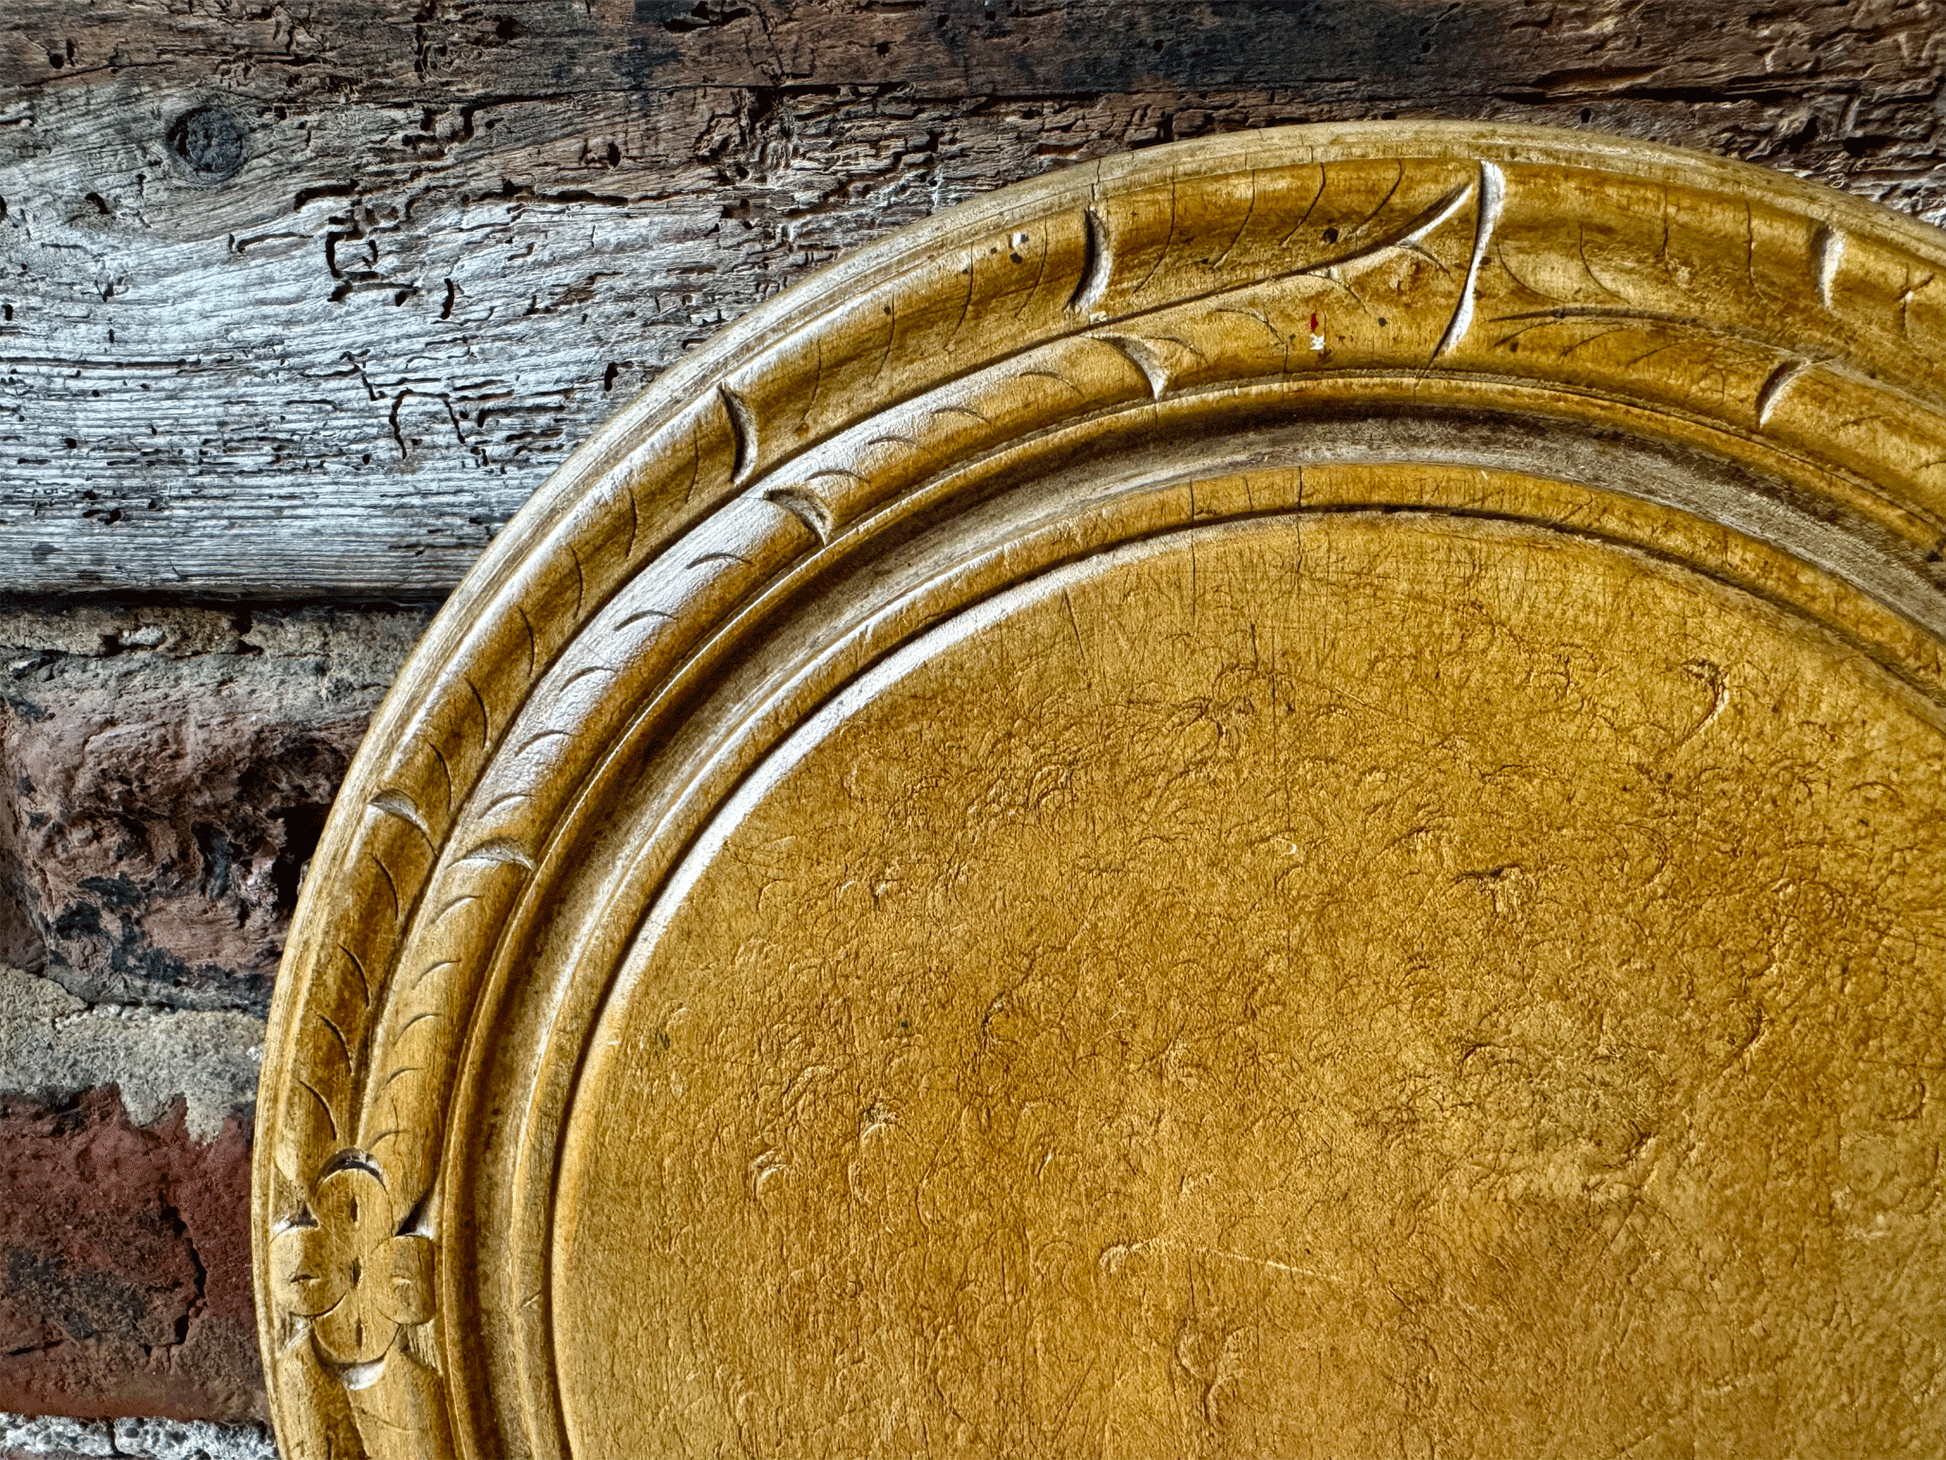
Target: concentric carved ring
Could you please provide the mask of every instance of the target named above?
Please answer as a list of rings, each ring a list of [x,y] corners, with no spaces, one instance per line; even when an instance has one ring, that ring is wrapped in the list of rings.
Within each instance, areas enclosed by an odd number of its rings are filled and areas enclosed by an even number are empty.
[[[1946,239],[1905,217],[1756,169],[1634,143],[1530,129],[1402,124],[1288,129],[1164,147],[1005,190],[904,231],[777,298],[670,373],[574,456],[491,546],[412,658],[356,760],[307,877],[266,1046],[255,1190],[259,1312],[280,1437],[289,1456],[589,1454],[668,1449],[1165,1453],[1300,1445],[1265,1419],[1301,1366],[1286,1331],[1300,1308],[1332,1332],[1382,1334],[1388,1358],[1318,1346],[1399,1445],[1455,1424],[1417,1352],[1452,1347],[1431,1286],[1390,1317],[1374,1307],[1411,1285],[1314,1211],[1319,1258],[1291,1247],[1295,1220],[1229,1197],[1221,1221],[1040,1240],[1035,1218],[982,1226],[1014,1187],[937,1186],[941,1150],[1012,1172],[992,1118],[1030,1145],[1020,1090],[1078,1050],[1133,1050],[1160,1015],[1123,1028],[1097,968],[1041,995],[1035,958],[1123,937],[1036,902],[1036,939],[976,956],[1019,969],[884,1019],[888,1043],[932,1029],[955,1094],[865,1057],[847,958],[888,987],[906,954],[816,933],[932,877],[901,938],[964,921],[991,837],[1048,838],[1097,776],[1117,825],[1092,836],[1121,869],[1199,836],[1153,785],[1247,809],[1280,750],[1254,717],[1289,708],[1330,767],[1389,777],[1478,741],[1542,670],[1645,685],[1628,652],[1672,667],[1628,714],[1591,689],[1589,746],[1635,712],[1625,784],[1584,778],[1546,834],[1627,883],[1637,984],[1665,976],[1714,905],[1658,923],[1695,885],[1667,879],[1714,835],[1722,888],[1763,861],[1768,899],[1827,901],[1781,922],[1721,1008],[1754,1011],[1683,1106],[1774,1097],[1735,1084],[1794,1004],[1764,984],[1827,924],[1873,930],[1815,966],[1883,1014],[1844,1058],[1883,1073],[1825,1132],[1878,1174],[1823,1177],[1821,1216],[1750,1221],[1724,1243],[1889,1243],[1907,1265],[1870,1290],[1888,1318],[1839,1331],[1817,1362],[1883,1381],[1859,1434],[1889,1454],[1938,1418],[1939,821],[1946,490]],[[1113,1109],[1068,1101],[1044,1152],[1079,1233],[1167,1165],[1171,1207],[1303,1144],[1257,1146],[1279,1101],[1239,1071],[1287,1067],[1295,1034],[1242,1060],[1234,1044],[1296,973],[1234,913],[1211,938],[1264,972],[1221,1018],[1199,1003],[1137,1065],[1183,1093],[1220,1083],[1250,1122],[1174,1094],[1140,1131],[1126,1071]],[[1398,1172],[1448,1251],[1486,1252],[1532,1210],[1586,1209],[1614,1253],[1661,1220],[1694,1260],[1658,1292],[1744,1270],[1682,1224],[1707,1202],[1648,1106],[1538,1164],[1495,1147],[1492,1187]],[[1429,789],[1324,829],[1328,805],[1229,844],[1199,907],[1263,874],[1256,910],[1343,857],[1448,856],[1457,814]],[[1762,848],[1744,821],[1661,832],[1727,775],[1750,799],[1788,782],[1763,826],[1880,786],[1882,865]],[[1447,867],[1431,884],[1473,898],[1539,988],[1570,933],[1540,930],[1554,872],[1514,859]],[[1499,1091],[1585,1088],[1540,1060],[1532,1030],[1427,1045],[1439,1121],[1491,1105],[1482,1073],[1528,1061]],[[1475,716],[1438,729],[1404,688],[1382,718],[1425,739],[1395,764],[1378,721],[1335,743],[1359,675],[1384,691],[1396,642],[1404,684],[1450,684]],[[1813,683],[1863,749],[1826,732],[1815,774],[1785,730],[1735,719],[1760,684],[1779,710]],[[1104,1194],[1064,1164],[1138,1150],[1192,1106],[1211,1124]],[[1159,1368],[1092,1374],[1089,1321],[1136,1332],[1153,1317]],[[961,713],[985,733],[940,732],[940,784],[912,760],[883,786],[868,770]],[[856,868],[819,839],[891,845],[952,805],[965,825]],[[1000,861],[1053,885],[1102,873],[1028,838]],[[1152,717],[1051,727],[1089,682]],[[1701,1448],[1833,1434],[1701,1419]],[[854,1020],[842,1087],[811,1012],[821,999]],[[727,1266],[713,1276],[658,1222],[720,1231]],[[1399,1127],[1371,1151],[1446,1149],[1397,1101]],[[768,825],[778,860],[739,904],[730,895]],[[770,1252],[731,1321],[706,1296]],[[1489,641],[1571,633],[1518,671]],[[1266,584],[1320,595],[1314,617],[1269,615]],[[1690,980],[1639,1018],[1718,1007]],[[1699,777],[1661,811],[1616,809],[1626,798]],[[618,1173],[666,1195],[616,1216]],[[1626,1445],[1618,1410],[1560,1418]],[[843,1105],[843,1158],[804,1133]],[[1342,1026],[1376,1027],[1411,999],[1397,990]],[[1181,972],[1140,996],[1164,1001],[1215,978]],[[1163,757],[1095,765],[1118,735]],[[863,1213],[840,1241],[818,1210],[850,1201]],[[1348,1151],[1377,1127],[1368,1112],[1322,1146]],[[969,1394],[1046,1370],[994,1409]],[[1043,671],[1062,625],[1081,668]],[[613,1115],[626,1101],[665,1102],[647,1127]],[[1683,1300],[1707,1330],[1722,1288]],[[1256,638],[1326,631],[1302,654]],[[1749,665],[1710,649],[1734,622]],[[1411,923],[1374,891],[1368,921]],[[1389,944],[1333,955],[1389,967]],[[1755,1349],[1722,1382],[1760,1383]],[[1192,1172],[1198,1139],[1232,1154]],[[1210,693],[1180,691],[1209,653]],[[711,1017],[715,1053],[684,1052]],[[604,1382],[635,1419],[598,1410]],[[1745,751],[1707,748],[1734,722]],[[829,1328],[849,1300],[863,1330]],[[1491,1415],[1527,1413],[1495,1388]]]

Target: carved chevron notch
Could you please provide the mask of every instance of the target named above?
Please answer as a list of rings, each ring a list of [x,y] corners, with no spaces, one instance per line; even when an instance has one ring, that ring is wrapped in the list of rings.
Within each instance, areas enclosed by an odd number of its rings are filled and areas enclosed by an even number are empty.
[[[1117,335],[1102,335],[1095,337],[1118,351],[1140,371],[1148,383],[1152,398],[1159,399],[1170,389],[1172,382],[1171,373],[1153,342],[1134,337]]]
[[[535,865],[532,856],[519,842],[506,836],[482,841],[469,849],[457,859],[459,863],[480,862],[517,865],[531,871]]]
[[[1846,249],[1846,235],[1826,223],[1821,223],[1815,230],[1811,243],[1811,256],[1819,301],[1828,309],[1832,307],[1834,282]]]
[[[821,545],[829,543],[835,524],[829,505],[803,485],[770,489],[763,494],[766,500],[797,516],[818,539]]]
[[[1499,220],[1504,196],[1504,175],[1493,162],[1481,161],[1477,185],[1478,204],[1474,245],[1459,299],[1447,328],[1434,351],[1435,358],[1448,352],[1465,336],[1471,325],[1479,275],[1486,251]]]
[[[1758,391],[1754,404],[1755,419],[1759,427],[1765,426],[1781,397],[1809,367],[1809,361],[1793,358],[1784,361],[1771,371]]]
[[[747,401],[727,384],[718,384],[718,391],[732,435],[734,446],[731,476],[733,484],[740,485],[748,479],[755,467],[758,449],[757,416]]]
[[[370,807],[407,823],[431,844],[435,842],[432,832],[414,802],[401,791],[394,789],[382,792],[371,798],[368,803]]]
[[[1081,275],[1068,307],[1071,312],[1083,314],[1090,313],[1105,292],[1113,264],[1112,251],[1105,226],[1094,207],[1084,210],[1084,248]]]

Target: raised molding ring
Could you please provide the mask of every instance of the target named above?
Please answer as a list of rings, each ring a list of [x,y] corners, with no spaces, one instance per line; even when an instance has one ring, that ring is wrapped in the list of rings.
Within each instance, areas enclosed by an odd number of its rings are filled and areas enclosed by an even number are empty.
[[[1350,529],[1461,521],[1521,554],[1572,543],[1694,573],[1883,677],[1936,734],[1946,693],[1946,237],[1906,217],[1768,171],[1636,142],[1528,128],[1405,123],[1290,128],[1159,147],[1000,191],[897,233],[779,296],[668,373],[573,456],[501,534],[441,612],[372,726],[311,862],[278,984],[260,1098],[253,1212],[259,1320],[279,1436],[288,1457],[567,1455],[622,1445],[563,1398],[555,1276],[588,1175],[561,1148],[579,1084],[607,1078],[594,1042],[701,849],[791,760],[779,746],[995,622],[1102,571],[1142,574],[1189,543],[1230,550],[1337,515]],[[1226,1339],[1181,1339],[1183,1373],[1204,1373],[1199,1425],[1223,1421]],[[790,1451],[753,1419],[730,1448]],[[1937,1323],[1904,1360],[1938,1372]],[[1722,705],[1721,667],[1699,658],[1692,677]],[[973,1422],[938,1450],[999,1443]],[[785,1161],[754,1154],[750,1200]],[[1915,1117],[1936,1143],[1940,1100],[1931,1089]]]

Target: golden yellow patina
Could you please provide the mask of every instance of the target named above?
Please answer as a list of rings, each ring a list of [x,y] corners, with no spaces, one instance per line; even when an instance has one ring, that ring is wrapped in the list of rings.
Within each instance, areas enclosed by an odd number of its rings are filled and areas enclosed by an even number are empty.
[[[1897,1428],[1894,1403],[1848,1404],[1921,1358],[1946,1302],[1933,1184],[1942,1112],[1927,1083],[1946,1051],[1939,968],[1946,941],[1946,751],[1936,705],[1785,615],[1685,568],[1533,527],[1351,514],[1191,529],[1089,559],[919,640],[797,731],[726,805],[662,892],[597,1033],[564,1143],[553,1296],[563,1400],[574,1454],[985,1454],[1090,1456],[1601,1453],[1628,1435],[1654,1452],[1878,1454]]]

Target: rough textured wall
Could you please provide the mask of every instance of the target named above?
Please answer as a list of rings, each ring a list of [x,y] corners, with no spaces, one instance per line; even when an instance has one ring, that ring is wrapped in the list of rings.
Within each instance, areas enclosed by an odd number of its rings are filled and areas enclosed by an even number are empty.
[[[430,611],[319,605],[296,609],[48,604],[0,612],[0,1216],[0,1410],[87,1416],[145,1414],[246,1421],[263,1413],[246,1261],[250,1114],[271,980],[305,860],[367,718]]]
[[[332,791],[374,705],[437,600],[499,524],[606,412],[716,327],[835,255],[964,196],[1106,153],[1224,129],[1375,116],[1454,116],[1591,127],[1748,158],[1946,220],[1946,0],[1789,1],[1739,9],[1689,0],[1152,0],[371,0],[242,6],[223,0],[13,0],[0,15],[0,591],[0,964],[0,1327],[0,1411],[247,1421],[262,1414],[241,1241],[255,1044],[294,891]],[[142,1453],[143,1431],[0,1427],[0,1453]]]

